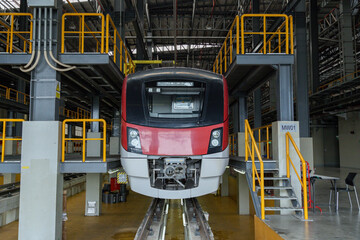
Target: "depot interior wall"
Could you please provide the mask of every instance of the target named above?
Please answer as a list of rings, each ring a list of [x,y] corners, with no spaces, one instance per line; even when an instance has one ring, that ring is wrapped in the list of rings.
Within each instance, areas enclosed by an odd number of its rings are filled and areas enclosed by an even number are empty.
[[[339,149],[338,130],[336,126],[327,126],[316,126],[311,129],[311,135],[313,139],[314,163],[314,167],[339,167],[340,158],[339,157]]]
[[[340,117],[338,117],[339,141],[340,163],[340,167],[351,168],[355,168],[360,169],[360,112],[351,112],[344,115]]]

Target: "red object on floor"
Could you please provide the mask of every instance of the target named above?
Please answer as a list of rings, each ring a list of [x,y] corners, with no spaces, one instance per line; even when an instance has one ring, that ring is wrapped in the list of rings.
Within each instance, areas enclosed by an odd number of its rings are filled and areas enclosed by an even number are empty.
[[[120,184],[117,183],[117,178],[111,178],[111,182],[110,191],[112,192],[118,190],[120,190]]]

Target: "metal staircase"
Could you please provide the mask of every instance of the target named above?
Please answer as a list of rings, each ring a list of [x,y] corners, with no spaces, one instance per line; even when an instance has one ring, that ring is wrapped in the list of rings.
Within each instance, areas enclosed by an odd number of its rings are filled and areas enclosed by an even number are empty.
[[[264,173],[267,173],[268,175],[272,174],[274,176],[268,177],[264,177],[264,181],[265,183],[264,188],[265,194],[264,198],[265,202],[265,213],[271,211],[279,212],[286,211],[292,211],[298,215],[299,217],[303,217],[303,210],[291,184],[290,179],[285,176],[277,176],[279,171],[276,160],[264,160]],[[257,216],[261,216],[261,198],[259,195],[261,188],[257,183],[254,191],[250,191],[254,206]],[[249,189],[253,189],[252,165],[250,161],[246,170],[246,176],[249,188]],[[280,207],[280,201],[289,201],[289,207]],[[267,206],[267,201],[274,201],[276,206]],[[259,160],[255,164],[259,165]]]
[[[289,146],[292,145],[302,164],[302,171],[306,173],[306,164],[294,140],[289,132],[285,133],[286,143],[286,159],[281,160],[286,162],[286,176],[279,176],[279,160],[270,159],[262,159],[258,146],[261,146],[261,140],[255,141],[253,131],[250,127],[248,120],[245,120],[245,158],[237,157],[231,157],[237,162],[241,162],[235,165],[231,162],[232,167],[239,168],[245,173],[253,203],[257,216],[264,220],[267,212],[280,212],[280,214],[288,214],[292,212],[296,214],[299,218],[308,219],[307,192],[306,174],[301,177],[295,168],[292,160],[290,156],[290,150]],[[291,182],[290,169],[291,165],[302,187],[302,196],[296,196],[295,190]],[[269,158],[269,145],[267,145],[267,157]],[[273,201],[273,206],[270,206],[270,201]],[[268,137],[268,126],[266,129]],[[267,143],[268,139],[264,142]]]

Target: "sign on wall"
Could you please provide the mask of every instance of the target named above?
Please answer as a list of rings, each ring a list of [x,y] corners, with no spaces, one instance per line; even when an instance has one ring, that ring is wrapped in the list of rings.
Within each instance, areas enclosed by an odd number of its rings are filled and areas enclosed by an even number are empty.
[[[283,132],[297,132],[297,125],[295,124],[280,124],[280,131]]]

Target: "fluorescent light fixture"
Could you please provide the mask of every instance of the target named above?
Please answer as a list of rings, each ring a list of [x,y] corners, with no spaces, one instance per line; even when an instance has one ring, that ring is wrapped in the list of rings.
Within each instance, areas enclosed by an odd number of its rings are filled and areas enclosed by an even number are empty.
[[[240,174],[244,174],[247,173],[243,170],[239,170],[234,168],[234,171],[240,173]]]

